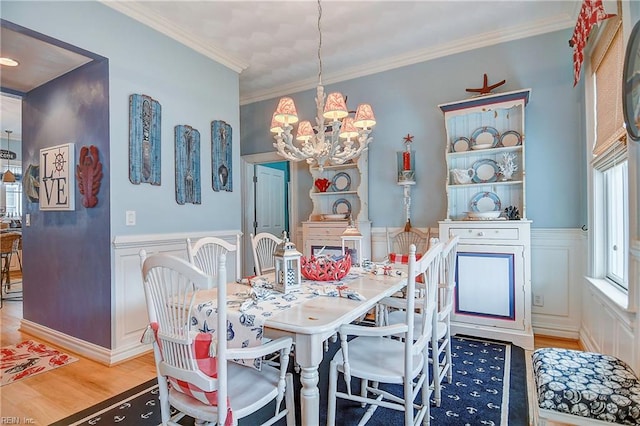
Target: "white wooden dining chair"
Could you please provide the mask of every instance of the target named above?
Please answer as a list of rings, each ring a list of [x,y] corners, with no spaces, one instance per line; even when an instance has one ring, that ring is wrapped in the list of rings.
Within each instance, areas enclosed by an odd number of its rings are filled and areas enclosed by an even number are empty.
[[[437,406],[441,406],[442,396],[442,390],[441,385],[446,377],[448,384],[452,383],[453,375],[451,348],[451,317],[453,309],[453,303],[455,288],[455,273],[459,240],[459,236],[453,236],[444,245],[442,251],[442,259],[440,269],[440,277],[438,289],[438,301],[437,322],[432,338],[431,349],[431,361],[434,368],[434,398]]]
[[[434,399],[438,407],[441,403],[441,385],[446,376],[448,384],[452,382],[451,335],[450,321],[453,308],[453,297],[455,289],[455,266],[459,236],[454,236],[444,243],[441,253],[441,261],[439,273],[437,296],[438,308],[434,321],[431,345],[431,361],[433,377],[437,378],[434,382]],[[396,310],[386,313],[386,324],[396,324],[404,321],[404,311],[407,305],[406,298],[391,297],[383,299],[382,304]],[[417,308],[415,320],[418,325],[422,320],[420,311]],[[415,304],[420,305],[419,298]]]
[[[390,232],[388,228],[386,229],[387,245],[387,254],[391,253],[403,255],[407,255],[409,252],[409,248],[412,243],[416,246],[416,253],[419,254],[425,253],[429,247],[430,233],[425,233],[416,228],[412,228],[407,231],[403,229],[394,232]]]
[[[186,239],[187,253],[188,259],[190,263],[196,266],[209,275],[213,276],[214,278],[218,275],[217,270],[217,260],[220,254],[227,254],[231,251],[235,256],[235,279],[239,279],[242,277],[241,272],[241,257],[239,248],[240,246],[240,236],[238,235],[235,245],[217,237],[203,237],[193,242],[188,238]]]
[[[416,260],[416,245],[410,247],[409,256],[407,293],[413,294],[415,290],[416,278],[421,275],[427,287],[427,293],[421,301],[422,318],[419,324],[415,323],[416,298],[408,298],[403,321],[394,325],[370,327],[351,324],[341,326],[339,330],[341,347],[330,363],[329,372],[329,399],[327,425],[335,425],[337,398],[354,401],[367,408],[358,424],[363,425],[372,417],[376,409],[381,407],[404,411],[404,425],[429,424],[430,398],[433,389],[429,373],[428,350],[436,311],[438,278],[442,244],[438,243],[423,256],[420,260]],[[382,386],[385,384],[401,385],[402,394],[393,393],[391,388]],[[346,391],[338,391],[339,373],[343,376],[346,386]],[[352,387],[352,379],[360,379],[360,391],[357,395]],[[421,391],[421,400],[417,401],[418,392]]]
[[[151,335],[157,372],[162,419],[162,425],[178,425],[177,420],[185,415],[191,416],[201,422],[212,422],[219,425],[228,425],[257,411],[275,399],[275,414],[263,425],[269,425],[285,417],[288,426],[295,426],[295,415],[292,374],[286,372],[292,340],[287,336],[256,347],[228,348],[226,338],[214,339],[211,334],[199,332],[193,329],[191,320],[196,290],[213,287],[214,278],[182,259],[165,253],[148,256],[141,250],[142,272],[147,308],[152,331]],[[225,263],[227,255],[221,254],[218,258],[216,281],[218,318],[215,327],[225,337],[227,332],[226,275]],[[260,370],[229,361],[233,359],[253,359],[275,352],[280,351],[280,369],[263,364]],[[170,406],[174,407],[179,413],[171,417]]]
[[[263,232],[256,235],[250,234],[256,275],[261,275],[275,270],[275,264],[273,254],[278,244],[282,243],[283,240],[272,234]]]

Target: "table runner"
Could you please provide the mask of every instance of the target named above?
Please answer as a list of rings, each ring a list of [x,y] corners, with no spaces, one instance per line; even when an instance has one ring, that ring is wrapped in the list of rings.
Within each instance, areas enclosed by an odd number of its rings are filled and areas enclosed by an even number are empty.
[[[253,277],[249,281],[251,286],[247,285],[245,290],[234,292],[227,295],[227,327],[226,331],[228,347],[233,348],[240,348],[256,346],[262,344],[265,320],[308,300],[318,297],[346,297],[358,300],[359,295],[349,291],[348,282],[358,278],[364,274],[368,273],[359,268],[352,268],[349,274],[341,280],[331,281],[320,281],[302,280],[301,289],[285,294],[273,290],[274,273]],[[192,326],[201,332],[211,333],[217,336],[217,300],[211,299],[196,305],[192,313]],[[262,364],[262,359],[238,359],[234,361],[240,364],[254,367],[259,370]]]

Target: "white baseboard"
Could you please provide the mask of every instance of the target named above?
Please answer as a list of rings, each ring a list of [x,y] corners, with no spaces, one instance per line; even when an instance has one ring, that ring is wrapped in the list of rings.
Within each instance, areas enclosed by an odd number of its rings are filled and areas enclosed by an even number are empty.
[[[558,338],[576,340],[580,340],[580,330],[567,330],[552,328],[541,327],[537,326],[533,326],[534,331],[534,335],[541,335]]]
[[[111,365],[110,360],[111,356],[109,350],[105,348],[65,334],[22,318],[20,325],[20,331],[51,343],[64,349],[106,365]]]

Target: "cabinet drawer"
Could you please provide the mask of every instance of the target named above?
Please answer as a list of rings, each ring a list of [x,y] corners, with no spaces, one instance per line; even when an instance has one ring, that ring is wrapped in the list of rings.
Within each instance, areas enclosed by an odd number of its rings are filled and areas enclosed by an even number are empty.
[[[307,230],[307,235],[311,237],[326,236],[335,236],[340,237],[344,231],[346,227],[309,227]]]
[[[516,228],[453,228],[449,230],[450,236],[460,236],[461,239],[482,240],[491,239],[508,240],[519,240],[519,230]]]

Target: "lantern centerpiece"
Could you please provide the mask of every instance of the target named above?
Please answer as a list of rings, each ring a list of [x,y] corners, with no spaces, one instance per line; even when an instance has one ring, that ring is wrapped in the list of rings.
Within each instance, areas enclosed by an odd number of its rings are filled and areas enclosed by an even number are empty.
[[[300,261],[302,254],[296,250],[296,246],[288,239],[286,231],[284,231],[281,243],[277,245],[274,253],[275,273],[275,280],[274,289],[285,294],[295,290],[299,290],[301,286],[301,263]]]

